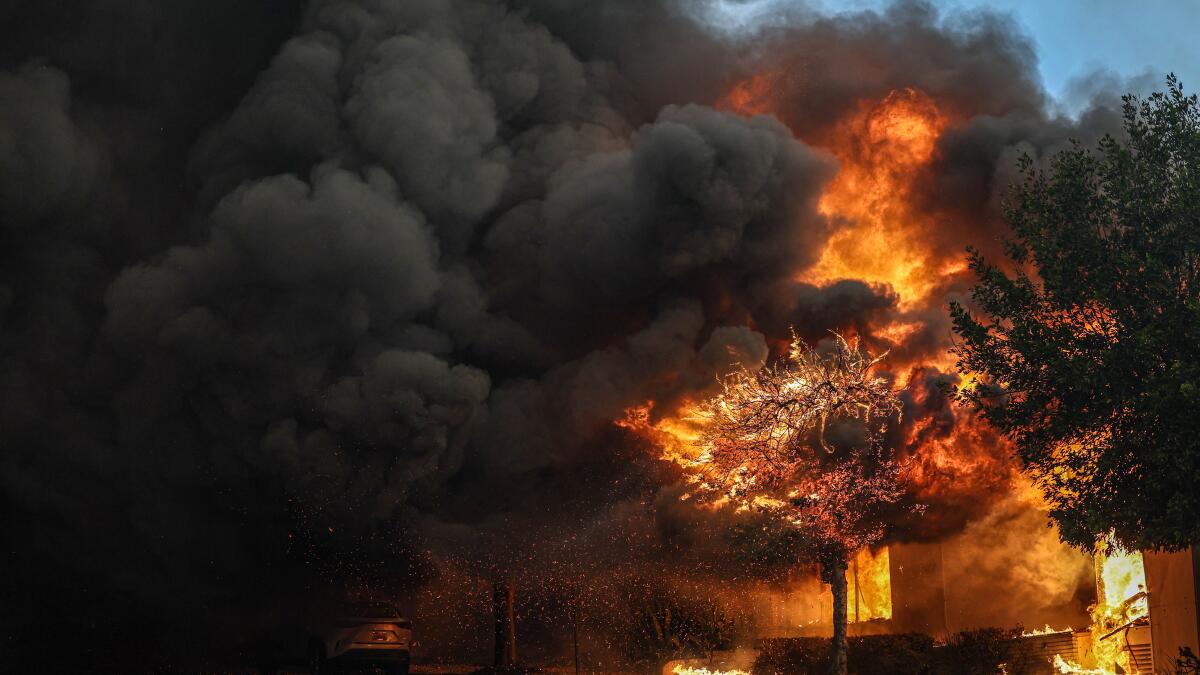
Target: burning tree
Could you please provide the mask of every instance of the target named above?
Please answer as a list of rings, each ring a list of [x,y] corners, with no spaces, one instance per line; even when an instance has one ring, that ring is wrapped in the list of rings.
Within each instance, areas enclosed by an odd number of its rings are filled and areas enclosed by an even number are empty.
[[[900,413],[901,405],[888,383],[871,372],[881,357],[871,358],[856,343],[835,335],[832,349],[826,356],[810,348],[794,336],[786,359],[756,371],[739,369],[723,380],[720,394],[698,406],[701,454],[689,463],[701,492],[765,514],[804,549],[805,553],[820,565],[823,580],[831,585],[834,603],[831,673],[846,673],[847,619],[847,564],[854,552],[879,542],[885,533],[884,509],[902,497],[899,466],[881,441],[888,419]]]

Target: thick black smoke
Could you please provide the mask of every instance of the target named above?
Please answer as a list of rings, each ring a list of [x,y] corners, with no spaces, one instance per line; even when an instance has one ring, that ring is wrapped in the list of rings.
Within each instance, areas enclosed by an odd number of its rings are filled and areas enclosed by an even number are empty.
[[[574,577],[621,560],[687,560],[712,572],[729,563],[704,559],[704,528],[723,518],[681,507],[673,474],[639,439],[612,426],[628,407],[653,400],[660,412],[708,387],[735,362],[761,365],[792,327],[814,341],[833,329],[861,332],[887,318],[917,320],[923,330],[897,353],[915,359],[942,349],[947,329],[940,310],[900,310],[894,292],[851,279],[823,288],[795,282],[837,225],[817,211],[817,198],[838,167],[831,156],[797,139],[818,136],[858,103],[906,86],[921,88],[961,120],[946,133],[919,205],[945,226],[945,246],[996,245],[998,196],[1020,151],[1039,155],[1114,126],[1109,97],[1077,122],[1051,116],[1035,75],[1032,49],[1007,20],[986,13],[943,20],[925,4],[904,1],[882,14],[798,20],[743,39],[716,35],[674,1],[369,0],[145,2],[2,2],[0,53],[0,489],[4,502],[4,648],[15,661],[71,631],[79,669],[120,670],[128,644],[147,662],[180,664],[235,648],[346,587],[410,593],[437,577],[440,561],[474,566],[480,576],[556,560]],[[779,70],[778,117],[744,118],[712,107],[737,79],[765,69]],[[917,392],[905,400],[914,411],[946,403]]]

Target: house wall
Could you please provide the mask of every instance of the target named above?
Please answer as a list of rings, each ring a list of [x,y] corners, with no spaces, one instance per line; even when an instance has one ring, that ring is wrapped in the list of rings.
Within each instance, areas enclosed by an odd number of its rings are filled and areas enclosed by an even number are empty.
[[[891,544],[890,551],[892,601],[893,607],[892,632],[901,633],[911,632],[928,634],[936,637],[945,636],[947,632],[945,592],[941,543],[913,544]]]
[[[1144,559],[1153,644],[1155,670],[1166,673],[1173,665],[1181,646],[1190,647],[1194,653],[1200,655],[1200,610],[1196,591],[1200,568],[1196,549],[1190,548],[1184,551],[1172,553],[1144,552]]]

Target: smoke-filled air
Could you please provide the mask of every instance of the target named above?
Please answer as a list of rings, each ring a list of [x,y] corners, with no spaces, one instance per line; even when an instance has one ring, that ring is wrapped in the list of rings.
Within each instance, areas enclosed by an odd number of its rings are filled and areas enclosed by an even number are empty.
[[[727,31],[704,20],[704,4],[661,0],[242,0],[74,3],[54,0],[0,5],[0,490],[3,502],[4,647],[15,663],[48,648],[74,655],[61,672],[216,672],[230,663],[255,666],[259,645],[277,643],[348,594],[392,602],[413,625],[415,660],[491,664],[505,592],[522,664],[567,664],[582,657],[585,672],[620,672],[665,641],[661,612],[720,612],[739,648],[778,627],[828,624],[830,569],[851,570],[849,623],[899,618],[901,585],[937,608],[940,633],[987,627],[1087,626],[1096,594],[1093,557],[1062,544],[1008,437],[954,397],[972,375],[957,370],[949,302],[972,303],[966,246],[1002,261],[1009,232],[1002,209],[1024,153],[1038,167],[1057,151],[1121,132],[1120,89],[1104,78],[1069,116],[1041,83],[1033,44],[1008,14],[944,11],[919,0],[837,15],[799,4],[751,30]],[[827,373],[840,354],[871,372],[833,374],[889,393],[866,403],[882,412],[839,418],[840,393],[795,427],[846,485],[878,480],[870,527],[836,542],[841,568],[770,535],[764,521],[780,510],[799,523],[818,497],[752,482],[748,460],[715,454],[714,424],[790,356]],[[902,554],[929,564],[936,579],[893,564]]]

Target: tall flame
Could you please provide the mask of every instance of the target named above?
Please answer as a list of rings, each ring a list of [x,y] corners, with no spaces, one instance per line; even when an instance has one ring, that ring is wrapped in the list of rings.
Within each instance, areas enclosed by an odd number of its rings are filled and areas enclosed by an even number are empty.
[[[1145,588],[1145,573],[1143,557],[1140,551],[1126,552],[1108,540],[1099,545],[1096,557],[1099,602],[1098,607],[1104,610],[1106,618],[1113,622],[1124,622],[1146,615],[1148,610]]]
[[[892,602],[889,549],[885,546],[874,552],[868,549],[860,550],[847,571],[848,593],[848,618],[851,623],[882,619],[890,619],[892,615]]]
[[[838,125],[825,145],[840,161],[840,170],[820,200],[819,211],[828,216],[846,221],[830,239],[816,264],[802,275],[803,281],[820,284],[849,278],[890,285],[900,296],[902,306],[916,304],[927,297],[942,275],[965,269],[961,260],[940,268],[929,257],[928,247],[922,245],[921,230],[926,226],[911,207],[914,178],[933,160],[938,139],[947,121],[931,98],[919,90],[908,88],[893,91],[881,100],[861,103],[857,111]]]
[[[1096,662],[1096,668],[1087,668],[1056,655],[1055,664],[1058,672],[1073,675],[1113,675],[1117,673],[1138,673],[1138,668],[1131,661],[1123,632],[1119,632],[1122,627],[1148,615],[1148,605],[1143,557],[1140,551],[1124,551],[1109,538],[1097,542],[1094,559],[1096,573],[1097,603],[1092,612],[1092,652]]]

